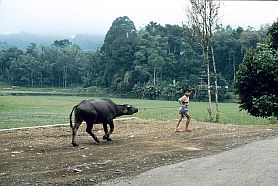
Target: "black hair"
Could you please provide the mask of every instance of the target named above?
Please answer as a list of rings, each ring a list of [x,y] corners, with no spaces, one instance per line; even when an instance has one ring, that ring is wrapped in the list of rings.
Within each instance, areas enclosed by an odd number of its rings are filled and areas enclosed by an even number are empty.
[[[184,88],[183,90],[183,94],[186,92],[190,92],[190,89],[188,88]]]

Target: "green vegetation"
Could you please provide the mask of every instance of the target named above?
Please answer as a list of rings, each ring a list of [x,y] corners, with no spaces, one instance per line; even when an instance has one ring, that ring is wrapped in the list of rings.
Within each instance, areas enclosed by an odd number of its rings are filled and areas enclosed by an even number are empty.
[[[192,89],[193,100],[208,101],[206,68],[203,61],[202,50],[199,45],[192,37],[193,31],[191,27],[165,24],[165,26],[152,22],[137,31],[133,22],[125,15],[114,20],[104,39],[103,45],[96,51],[82,51],[79,46],[66,39],[54,41],[50,46],[39,46],[32,42],[25,52],[16,47],[0,49],[0,86],[14,86],[0,90],[0,127],[18,127],[64,123],[68,123],[68,116],[73,106],[86,97],[109,97],[118,96],[143,99],[114,99],[118,103],[127,102],[142,109],[136,116],[143,119],[154,120],[161,120],[176,119],[178,106],[177,101],[161,101],[165,100],[175,100],[179,97],[181,88],[188,87]],[[273,26],[262,28],[257,31],[250,27],[245,30],[240,27],[234,29],[229,26],[217,28],[213,36],[213,46],[215,55],[219,93],[219,101],[235,99],[231,93],[233,89],[237,71],[245,56],[245,61],[250,59],[249,64],[254,67],[255,61],[248,57],[250,49],[256,48],[257,43],[263,43],[267,41],[277,51],[277,23]],[[258,87],[257,80],[261,83],[263,94],[256,98],[253,90],[239,90],[240,93],[248,94],[249,101],[262,113],[255,116],[272,116],[272,113],[277,113],[277,88],[270,91],[264,88],[269,83],[270,87],[277,87],[277,54],[271,54],[267,48],[261,48],[258,58],[265,60],[262,66],[264,70],[258,68],[254,71],[260,75],[257,79],[251,76],[249,68],[245,71],[251,82],[250,87]],[[277,119],[267,119],[251,117],[245,112],[240,111],[235,103],[221,103],[220,109],[220,123],[249,124],[260,124],[277,123]],[[190,109],[193,119],[200,121],[208,121],[207,108],[207,103],[201,102],[193,102]],[[249,79],[239,73],[242,77],[243,87],[246,88],[244,81]],[[215,86],[210,86],[214,99]],[[207,56],[210,61],[212,56]],[[271,76],[266,76],[267,71]],[[271,33],[271,39],[267,33]],[[244,97],[240,94],[239,99]],[[208,69],[213,67],[208,65]]]
[[[15,47],[0,49],[0,82],[4,82],[14,86],[35,87],[53,87],[58,88],[62,87],[66,88],[73,87],[89,87],[93,86],[106,88],[111,92],[121,94],[128,94],[138,98],[174,100],[178,94],[177,91],[185,86],[192,88],[196,92],[195,96],[200,100],[207,100],[206,79],[206,69],[203,63],[202,50],[193,37],[193,28],[167,24],[164,26],[154,22],[151,22],[143,28],[136,29],[132,20],[125,16],[114,20],[104,39],[103,45],[96,51],[87,51],[83,50],[77,45],[67,39],[53,41],[52,44],[41,46],[31,42],[25,51]],[[238,66],[242,61],[245,53],[247,49],[256,47],[256,43],[260,42],[266,38],[267,28],[263,28],[257,31],[251,28],[245,30],[240,27],[234,29],[229,26],[225,27],[219,27],[215,32],[213,38],[214,47],[219,89],[219,102],[227,98],[227,88],[232,86]],[[215,89],[212,86],[212,95]]]
[[[88,97],[66,96],[0,96],[0,129],[7,128],[47,125],[62,124],[69,123],[69,115],[73,106],[77,104],[84,99],[89,99]],[[132,104],[140,109],[138,113],[133,116],[135,116],[145,120],[173,120],[177,118],[177,111],[179,104],[175,101],[149,100],[132,99],[112,98],[112,100],[119,104],[126,103]],[[221,113],[221,123],[246,124],[263,124],[278,123],[277,120],[272,120],[252,117],[245,112],[239,111],[237,103],[220,103]],[[208,114],[206,110],[207,103],[201,102],[191,102],[190,111],[193,119],[199,121],[208,121]]]
[[[269,35],[270,41],[263,43],[258,43],[256,49],[247,52],[243,61],[241,64],[237,74],[235,87],[239,96],[241,105],[239,106],[244,109],[253,116],[268,117],[272,116],[278,118],[278,52],[277,48],[278,44],[278,18],[277,21],[270,27],[269,31]]]

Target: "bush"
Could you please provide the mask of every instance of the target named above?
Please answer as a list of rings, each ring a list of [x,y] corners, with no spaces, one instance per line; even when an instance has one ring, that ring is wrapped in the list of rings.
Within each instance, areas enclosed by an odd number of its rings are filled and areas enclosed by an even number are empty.
[[[267,117],[273,116],[278,118],[278,51],[274,50],[267,45],[263,44],[258,44],[256,49],[248,52],[245,57],[243,63],[241,64],[237,74],[235,87],[240,99],[240,108],[247,110],[250,114],[254,116]]]

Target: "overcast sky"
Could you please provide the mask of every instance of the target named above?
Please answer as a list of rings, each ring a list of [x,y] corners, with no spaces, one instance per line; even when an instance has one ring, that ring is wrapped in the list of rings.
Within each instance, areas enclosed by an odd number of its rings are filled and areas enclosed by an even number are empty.
[[[27,32],[39,34],[55,34],[71,36],[80,33],[106,34],[112,23],[117,17],[124,16],[128,16],[134,23],[137,29],[143,27],[152,21],[162,24],[175,24],[182,25],[186,20],[185,10],[188,2],[187,0],[4,0],[0,1],[0,34],[6,34],[20,32]],[[257,29],[262,25],[267,24],[272,24],[278,17],[278,1],[224,1],[221,10],[221,21],[223,25],[230,25],[235,28],[239,26],[246,28],[250,26]]]

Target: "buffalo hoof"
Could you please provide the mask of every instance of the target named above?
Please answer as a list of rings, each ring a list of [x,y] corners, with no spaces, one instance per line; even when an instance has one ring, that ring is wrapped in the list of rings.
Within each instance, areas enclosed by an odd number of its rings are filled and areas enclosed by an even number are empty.
[[[73,147],[77,147],[78,145],[79,144],[73,143],[72,142]]]
[[[113,140],[106,135],[104,135],[103,138],[103,140],[111,141]]]
[[[100,142],[98,138],[95,139],[95,140],[98,144]]]

